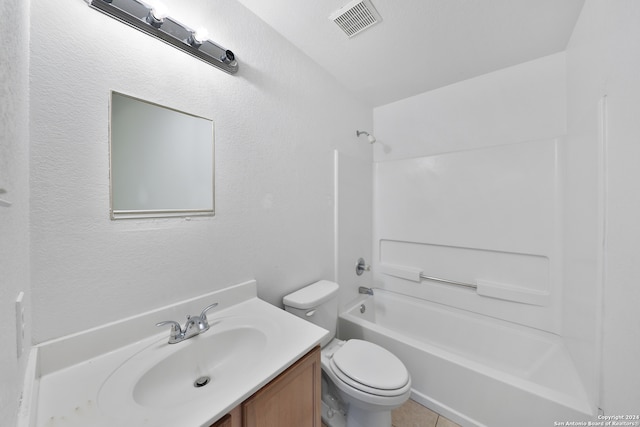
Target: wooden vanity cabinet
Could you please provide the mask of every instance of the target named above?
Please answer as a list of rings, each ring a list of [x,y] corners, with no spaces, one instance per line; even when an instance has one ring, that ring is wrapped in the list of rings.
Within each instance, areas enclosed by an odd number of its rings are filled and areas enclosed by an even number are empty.
[[[300,359],[293,365],[250,397],[224,417],[210,427],[321,427],[321,380],[320,347],[316,347]]]
[[[257,392],[242,404],[243,427],[321,427],[321,379],[320,348],[316,347],[300,359],[296,363]]]
[[[228,413],[221,419],[209,427],[234,427],[234,424],[238,424],[239,423],[234,423],[234,418],[237,418],[232,415],[232,413]]]
[[[242,427],[242,415],[241,406],[238,406],[229,413],[209,427]]]

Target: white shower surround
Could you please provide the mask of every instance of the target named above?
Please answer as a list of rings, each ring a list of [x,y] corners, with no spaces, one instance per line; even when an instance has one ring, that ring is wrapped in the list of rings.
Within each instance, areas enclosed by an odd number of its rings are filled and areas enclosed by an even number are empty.
[[[525,141],[543,141],[567,134],[567,58],[565,52],[553,55],[409,98],[374,110],[375,132],[380,143],[375,149],[375,160],[381,164],[394,160],[427,158],[472,150],[480,154],[488,147],[504,147]],[[596,264],[595,253],[590,245],[596,232],[591,211],[578,212],[578,203],[591,200],[585,189],[572,184],[578,170],[588,182],[594,183],[595,170],[567,169],[567,155],[570,149],[573,163],[584,157],[591,165],[591,151],[560,138],[557,151],[554,190],[559,198],[555,208],[554,237],[532,253],[547,257],[555,267],[553,311],[547,316],[541,312],[537,322],[531,322],[527,313],[532,307],[520,306],[526,309],[517,314],[519,304],[511,303],[515,316],[497,316],[519,323],[555,332],[563,338],[580,380],[584,383],[590,407],[596,407],[598,403],[599,345],[598,330],[594,320],[598,317],[595,277],[581,275],[581,282],[575,275],[567,280],[565,268],[576,265],[574,259],[565,264],[566,246],[580,244],[575,236],[567,235],[566,224],[570,225],[574,233],[580,229],[586,239],[575,255],[583,256],[582,261]],[[419,286],[376,272],[373,285],[395,290],[492,316],[491,311],[482,309],[482,305],[491,304],[487,299],[476,299],[475,303],[467,301],[469,292],[425,283]],[[481,237],[469,246],[490,249],[505,236],[490,237],[485,230],[477,229]],[[519,227],[541,228],[545,234],[553,230],[535,217],[526,215],[517,219],[526,222]],[[374,210],[374,230],[389,229]],[[384,241],[375,241],[374,249],[382,248]],[[461,263],[460,270],[470,269],[469,264]],[[452,294],[446,299],[441,298],[443,291]],[[588,325],[587,329],[578,329],[580,324]],[[571,210],[571,216],[567,216],[567,205]],[[591,204],[579,205],[583,210]],[[576,310],[576,303],[585,308]],[[451,298],[457,292],[461,298]],[[498,179],[502,172],[495,170]],[[411,224],[404,224],[405,228],[411,228]]]
[[[374,280],[377,286],[558,334],[561,330],[562,291],[561,285],[559,168],[557,161],[560,139],[550,139],[377,163],[374,174],[374,213],[375,217]],[[424,276],[456,281],[478,287],[471,289],[434,280],[399,277],[386,266],[418,269]]]

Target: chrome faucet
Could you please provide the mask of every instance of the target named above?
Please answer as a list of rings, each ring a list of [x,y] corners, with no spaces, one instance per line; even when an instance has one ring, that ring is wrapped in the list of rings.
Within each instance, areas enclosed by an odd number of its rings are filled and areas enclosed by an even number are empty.
[[[178,322],[172,320],[164,321],[157,323],[156,326],[159,327],[167,325],[171,325],[170,334],[168,342],[170,344],[178,343],[207,331],[210,326],[207,319],[206,312],[218,305],[218,303],[214,303],[206,307],[205,307],[200,315],[187,315],[187,320],[183,329]]]
[[[373,290],[373,289],[367,287],[361,286],[360,285],[359,290],[358,288],[360,294],[374,295]]]

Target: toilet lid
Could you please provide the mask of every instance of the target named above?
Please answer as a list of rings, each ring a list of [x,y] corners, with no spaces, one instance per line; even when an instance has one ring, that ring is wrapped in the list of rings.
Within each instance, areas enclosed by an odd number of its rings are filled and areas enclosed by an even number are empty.
[[[409,374],[405,366],[394,354],[375,344],[362,340],[350,339],[333,355],[331,365],[357,384],[349,383],[364,391],[370,388],[378,390],[397,390],[406,386],[409,381]],[[366,387],[358,387],[359,384]]]

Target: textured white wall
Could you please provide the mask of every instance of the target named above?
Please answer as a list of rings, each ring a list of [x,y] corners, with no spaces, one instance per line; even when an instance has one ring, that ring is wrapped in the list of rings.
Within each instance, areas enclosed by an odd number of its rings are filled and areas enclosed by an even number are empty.
[[[364,159],[337,152],[336,157],[337,170],[336,185],[337,199],[336,222],[338,224],[336,238],[336,271],[335,275],[340,286],[339,296],[343,306],[358,296],[357,288],[360,286],[371,287],[371,271],[366,271],[358,277],[355,268],[358,259],[362,257],[369,266],[372,262],[372,185],[372,163],[370,158]],[[366,146],[371,152],[371,144],[362,136],[357,143]]]
[[[0,347],[0,426],[11,426],[15,424],[17,409],[30,342],[29,293],[29,175],[28,83],[29,3],[22,0],[3,0],[0,4],[0,15],[5,21],[0,27],[0,186],[8,192],[0,197],[11,202],[11,207],[0,207],[0,336],[2,340]],[[16,333],[15,300],[20,290],[25,292],[25,300],[27,325],[23,356],[18,360],[16,350]]]
[[[334,195],[333,172],[334,149],[362,159],[372,159],[369,144],[358,144],[354,134],[356,127],[371,128],[371,109],[356,100],[319,67],[234,0],[166,1],[171,15],[194,27],[208,27],[210,38],[235,52],[241,66],[238,75],[229,75],[89,8],[83,0],[33,0],[32,23],[31,88],[32,279],[35,342],[41,342],[256,277],[262,298],[279,305],[284,294],[306,283],[334,276]],[[216,216],[211,218],[110,221],[109,216],[108,107],[109,90],[115,90],[215,120],[216,157]]]
[[[566,160],[565,297],[565,332],[572,351],[594,400],[598,399],[598,384],[601,392],[599,403],[606,415],[640,414],[640,370],[637,365],[640,348],[640,318],[637,314],[640,303],[640,266],[638,259],[637,243],[640,238],[640,201],[640,176],[638,170],[640,127],[638,112],[640,108],[640,60],[637,53],[640,49],[640,4],[632,0],[587,0],[567,50],[568,100],[568,138]],[[602,113],[602,99],[606,96],[606,114]],[[603,123],[605,138],[600,137]],[[597,367],[602,362],[602,374]]]

